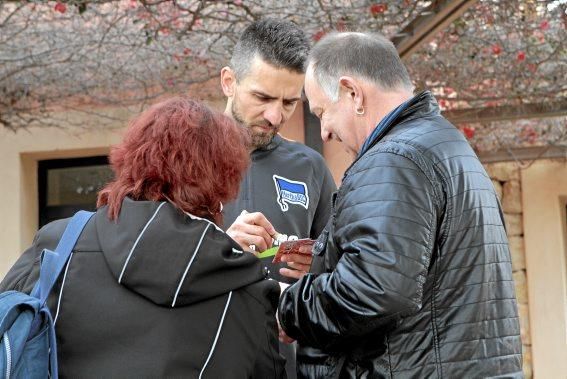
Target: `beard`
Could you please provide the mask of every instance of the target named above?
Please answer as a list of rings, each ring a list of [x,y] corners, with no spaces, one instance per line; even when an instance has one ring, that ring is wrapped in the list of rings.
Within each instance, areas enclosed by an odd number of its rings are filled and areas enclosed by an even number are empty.
[[[273,125],[268,121],[264,119],[249,123],[244,121],[240,108],[236,99],[232,102],[231,112],[233,119],[239,123],[250,132],[252,146],[256,149],[264,147],[271,143],[275,135],[279,132],[281,125]],[[269,128],[269,130],[263,129],[261,128]]]

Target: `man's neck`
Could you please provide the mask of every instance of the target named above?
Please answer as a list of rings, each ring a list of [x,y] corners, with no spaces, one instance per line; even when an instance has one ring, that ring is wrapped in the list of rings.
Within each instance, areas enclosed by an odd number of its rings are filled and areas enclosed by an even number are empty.
[[[405,102],[413,97],[412,92],[403,90],[399,91],[390,91],[386,92],[383,90],[374,86],[368,86],[365,92],[365,98],[364,102],[365,106],[365,114],[359,122],[362,134],[357,135],[357,140],[359,144],[357,151],[359,152],[366,140],[370,137],[377,126],[389,113]]]
[[[384,93],[379,95],[377,100],[378,104],[380,104],[383,106],[378,107],[378,111],[375,117],[373,125],[375,126],[384,118],[391,112],[399,106],[413,97],[412,93],[404,91],[405,92],[392,92]]]
[[[368,97],[368,104],[377,104],[378,106],[374,108],[369,106],[369,114],[367,126],[367,137],[371,134],[375,127],[391,112],[399,106],[413,97],[413,95],[410,91],[403,90],[397,91],[382,92],[376,91]]]

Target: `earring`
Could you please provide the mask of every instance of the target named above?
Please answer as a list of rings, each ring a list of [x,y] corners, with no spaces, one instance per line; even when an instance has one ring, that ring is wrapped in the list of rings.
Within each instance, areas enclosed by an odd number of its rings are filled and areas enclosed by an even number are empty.
[[[220,208],[219,213],[223,211],[223,204],[224,203],[220,202]]]
[[[364,115],[365,111],[364,107],[362,105],[361,107],[356,109],[355,112],[358,116]]]

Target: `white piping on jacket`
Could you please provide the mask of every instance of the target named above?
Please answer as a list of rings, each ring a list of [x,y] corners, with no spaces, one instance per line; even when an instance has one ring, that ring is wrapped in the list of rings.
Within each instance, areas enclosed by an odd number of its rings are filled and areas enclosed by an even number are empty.
[[[118,280],[119,285],[120,284],[122,280],[125,270],[133,253],[133,252],[140,240],[142,236],[148,227],[154,219],[161,208],[167,202],[162,202],[158,207],[152,216],[146,224],[134,243],[129,253],[122,270]]]
[[[172,305],[170,306],[174,307],[176,303],[177,298],[183,283],[190,268],[195,258],[196,257],[205,235],[210,226],[210,224],[208,224],[206,228],[204,230],[197,245],[192,257],[191,258],[187,266],[179,283],[173,299]]]
[[[222,328],[227,311],[231,300],[232,295],[232,291],[230,291],[221,319],[219,325],[214,341],[206,361],[199,375],[199,379],[201,379],[204,372],[212,356]]]
[[[73,257],[73,253],[71,253],[67,263],[66,266],[64,274],[58,299],[56,311],[54,319],[54,326],[56,325],[58,317],[60,310],[61,301],[64,287],[66,280],[67,273],[69,268],[69,266]]]

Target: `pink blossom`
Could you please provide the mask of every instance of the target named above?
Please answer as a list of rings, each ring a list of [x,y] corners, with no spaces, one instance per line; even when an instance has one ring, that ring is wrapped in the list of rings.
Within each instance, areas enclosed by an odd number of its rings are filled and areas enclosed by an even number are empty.
[[[54,5],[54,10],[62,14],[66,13],[67,8],[66,4],[65,4],[61,2],[57,2],[55,6]]]

